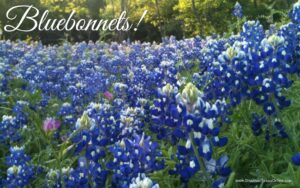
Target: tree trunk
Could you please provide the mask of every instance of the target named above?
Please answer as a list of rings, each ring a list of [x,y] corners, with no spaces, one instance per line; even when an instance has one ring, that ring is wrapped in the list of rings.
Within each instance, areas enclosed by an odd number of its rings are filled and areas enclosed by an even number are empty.
[[[166,36],[164,34],[162,23],[160,12],[159,8],[159,4],[158,0],[155,0],[156,12],[158,18],[159,24],[159,29],[162,37]]]
[[[123,31],[119,31],[119,40],[120,42],[124,40],[125,38],[125,33]],[[121,0],[121,13],[124,11],[126,11],[126,6],[125,8],[126,3],[125,0]]]
[[[198,26],[201,27],[201,35],[203,35],[203,28],[201,26],[201,20],[196,8],[195,0],[192,0],[192,10],[195,17],[198,23]]]
[[[254,0],[254,7],[257,8],[258,6],[257,0]]]
[[[125,9],[125,3],[126,5],[125,0],[121,0],[121,11],[124,11]]]
[[[113,19],[115,16],[115,11],[114,0],[111,0],[112,8]]]

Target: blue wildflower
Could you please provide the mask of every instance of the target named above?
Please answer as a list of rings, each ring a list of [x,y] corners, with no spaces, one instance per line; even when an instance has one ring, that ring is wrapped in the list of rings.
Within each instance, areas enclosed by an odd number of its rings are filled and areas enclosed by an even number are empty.
[[[233,15],[238,18],[244,17],[243,16],[243,11],[242,7],[239,2],[236,2],[235,7],[234,5]]]
[[[293,22],[297,24],[299,24],[300,22],[300,2],[298,2],[294,4],[293,9],[290,14],[290,16]]]
[[[299,166],[300,164],[300,153],[295,155],[291,158],[291,159],[294,165],[295,165]]]
[[[34,177],[34,167],[29,164],[30,158],[30,157],[25,154],[24,149],[23,147],[11,147],[10,150],[10,154],[6,159],[6,164],[9,166],[7,170],[7,177],[4,181],[5,185],[9,187],[24,187],[28,185]]]
[[[0,143],[5,143],[8,141],[16,142],[16,141],[20,140],[21,136],[19,132],[19,130],[21,127],[19,123],[17,123],[17,119],[16,117],[4,115],[2,118],[2,120],[0,123]]]
[[[144,174],[139,174],[138,176],[132,179],[130,184],[129,187],[130,188],[138,188],[142,187],[151,188],[159,188],[159,185],[158,184],[153,182],[150,178],[146,177],[146,175]]]

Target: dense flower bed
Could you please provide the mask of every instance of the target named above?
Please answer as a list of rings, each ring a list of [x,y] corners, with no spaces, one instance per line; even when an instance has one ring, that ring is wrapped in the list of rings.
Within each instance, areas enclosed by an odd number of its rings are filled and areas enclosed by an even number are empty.
[[[267,142],[278,137],[284,139],[289,136],[279,115],[281,111],[291,105],[291,101],[284,95],[284,91],[293,85],[291,75],[298,75],[300,70],[300,3],[296,3],[290,14],[291,22],[277,29],[272,28],[266,32],[258,21],[247,21],[239,34],[226,38],[214,36],[203,39],[198,37],[179,41],[172,38],[165,39],[161,44],[139,43],[80,43],[72,45],[68,43],[58,46],[46,46],[36,43],[0,41],[0,105],[2,118],[0,124],[0,170],[0,187],[23,187],[29,185],[41,187],[160,187],[155,178],[160,174],[181,179],[179,185],[187,186],[191,183],[205,187],[222,187],[231,182],[229,176],[236,170],[230,168],[228,155],[223,148],[228,144],[228,139],[224,133],[232,123],[232,112],[245,101],[254,102],[262,110],[253,112],[251,128],[255,136],[264,136]],[[242,17],[241,7],[237,3],[234,13],[238,18]],[[290,159],[295,165],[299,164],[299,154]]]

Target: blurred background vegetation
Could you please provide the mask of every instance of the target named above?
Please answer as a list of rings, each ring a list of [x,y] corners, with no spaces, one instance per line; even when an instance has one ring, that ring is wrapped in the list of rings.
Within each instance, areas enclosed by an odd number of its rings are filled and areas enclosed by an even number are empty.
[[[178,39],[192,37],[197,35],[204,36],[215,34],[222,34],[230,32],[234,32],[232,25],[237,23],[237,18],[232,15],[232,10],[237,0],[0,0],[0,24],[2,32],[1,39],[6,39],[15,40],[19,39],[23,40],[28,39],[41,41],[45,44],[59,43],[66,40],[73,42],[82,41],[96,40],[109,41],[121,41],[127,39],[145,41],[160,41],[162,37],[173,35]],[[73,31],[67,32],[52,32],[36,31],[28,33],[19,32],[7,33],[2,30],[7,21],[6,16],[6,11],[13,6],[22,4],[33,5],[40,9],[40,16],[45,9],[50,10],[49,18],[67,18],[71,11],[75,9],[77,18],[92,19],[110,19],[119,17],[120,13],[125,10],[133,23],[137,23],[142,15],[144,10],[148,10],[146,17],[140,25],[137,31],[132,30],[126,33],[97,31],[99,32],[88,31],[84,32]],[[266,28],[271,24],[281,22],[286,22],[288,12],[293,4],[296,0],[238,0],[243,7],[244,16],[249,20],[258,19]],[[24,10],[18,14],[21,15]]]

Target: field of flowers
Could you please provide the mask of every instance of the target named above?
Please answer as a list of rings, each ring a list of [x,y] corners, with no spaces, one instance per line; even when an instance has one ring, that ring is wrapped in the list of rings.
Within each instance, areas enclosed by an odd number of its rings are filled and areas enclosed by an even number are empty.
[[[290,14],[291,22],[278,28],[272,27],[266,32],[258,21],[246,21],[239,34],[224,38],[213,36],[204,39],[197,37],[178,41],[172,37],[164,40],[161,44],[133,42],[113,43],[81,43],[75,44],[65,43],[59,46],[45,46],[39,43],[0,41],[0,187],[123,187],[139,188],[176,187],[212,187],[216,188],[249,187],[299,188],[300,182],[300,146],[300,20],[300,3],[296,3]],[[234,14],[238,17],[242,16],[241,8],[237,5]],[[245,179],[262,181],[245,182]]]

